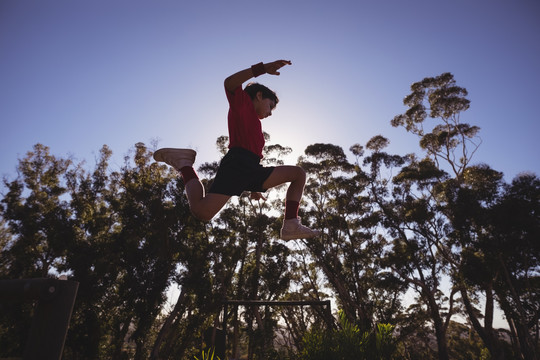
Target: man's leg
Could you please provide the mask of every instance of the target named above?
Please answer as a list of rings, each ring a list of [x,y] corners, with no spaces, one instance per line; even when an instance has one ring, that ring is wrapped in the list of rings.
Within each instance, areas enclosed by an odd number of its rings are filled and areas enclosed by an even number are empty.
[[[221,194],[210,193],[205,195],[203,186],[199,179],[192,179],[185,183],[186,194],[190,205],[190,208],[194,216],[203,221],[209,221],[220,211],[230,198],[230,196]]]
[[[310,238],[319,235],[320,231],[312,230],[302,225],[298,216],[298,210],[300,201],[304,190],[306,179],[306,174],[304,170],[297,166],[277,166],[263,184],[263,189],[268,189],[285,183],[290,182],[286,197],[285,219],[280,233],[282,240],[289,240],[306,238]]]
[[[197,218],[204,221],[209,221],[217,214],[230,198],[228,195],[214,194],[208,194],[205,196],[204,188],[192,166],[195,160],[196,152],[190,149],[181,149],[165,148],[155,151],[153,158],[157,161],[166,163],[179,171],[184,181],[186,192],[192,213]]]
[[[287,191],[286,200],[296,201],[299,202],[303,194],[306,178],[306,174],[304,170],[297,166],[277,166],[263,184],[263,189],[269,189],[285,183],[291,182]]]

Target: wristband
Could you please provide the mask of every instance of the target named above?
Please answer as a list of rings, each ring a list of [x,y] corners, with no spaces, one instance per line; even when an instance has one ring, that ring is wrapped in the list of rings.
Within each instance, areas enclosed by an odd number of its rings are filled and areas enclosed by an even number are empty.
[[[266,73],[265,67],[262,61],[259,63],[252,66],[251,67],[252,72],[254,77],[257,77],[261,75]]]

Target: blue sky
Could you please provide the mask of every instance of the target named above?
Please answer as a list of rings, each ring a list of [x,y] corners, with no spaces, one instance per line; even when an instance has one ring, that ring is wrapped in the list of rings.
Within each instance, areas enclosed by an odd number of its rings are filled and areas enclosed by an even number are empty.
[[[391,139],[390,151],[398,153],[420,152],[417,139],[403,130],[390,127],[390,119],[406,110],[402,102],[413,82],[445,72],[453,73],[458,85],[468,89],[472,107],[462,115],[462,121],[479,126],[482,145],[472,161],[485,163],[504,173],[507,181],[523,170],[540,174],[539,119],[536,103],[540,101],[540,3],[536,0],[425,0],[321,1],[299,0],[256,1],[86,0],[1,0],[0,5],[0,175],[15,179],[18,160],[38,142],[50,147],[53,154],[85,162],[91,170],[102,145],[107,144],[114,152],[113,168],[121,166],[124,157],[136,142],[158,142],[159,146],[192,147],[199,153],[196,165],[219,158],[215,145],[216,137],[227,134],[227,104],[223,88],[224,77],[258,62],[289,58],[294,64],[283,69],[280,77],[265,75],[257,79],[277,91],[280,102],[273,116],[263,121],[263,128],[271,134],[272,142],[292,147],[294,152],[288,163],[294,163],[307,145],[319,142],[340,145],[346,150],[355,143],[363,144],[373,136],[380,134]]]

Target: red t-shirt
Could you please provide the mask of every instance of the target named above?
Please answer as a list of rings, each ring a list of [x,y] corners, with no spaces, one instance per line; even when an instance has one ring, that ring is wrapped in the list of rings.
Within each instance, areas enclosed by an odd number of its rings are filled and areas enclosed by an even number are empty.
[[[259,158],[263,159],[262,151],[265,144],[261,122],[255,110],[252,100],[248,94],[239,86],[232,93],[227,90],[225,90],[230,107],[228,114],[229,148],[240,147],[248,150],[259,156]]]

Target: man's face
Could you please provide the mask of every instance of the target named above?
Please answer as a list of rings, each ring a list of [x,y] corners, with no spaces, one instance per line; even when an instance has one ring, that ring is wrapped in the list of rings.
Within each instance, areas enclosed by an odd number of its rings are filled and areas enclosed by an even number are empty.
[[[258,115],[259,119],[263,119],[272,115],[272,111],[275,107],[276,105],[274,101],[270,99],[266,98],[262,99],[262,94],[263,93],[259,92],[254,102],[255,109]]]

